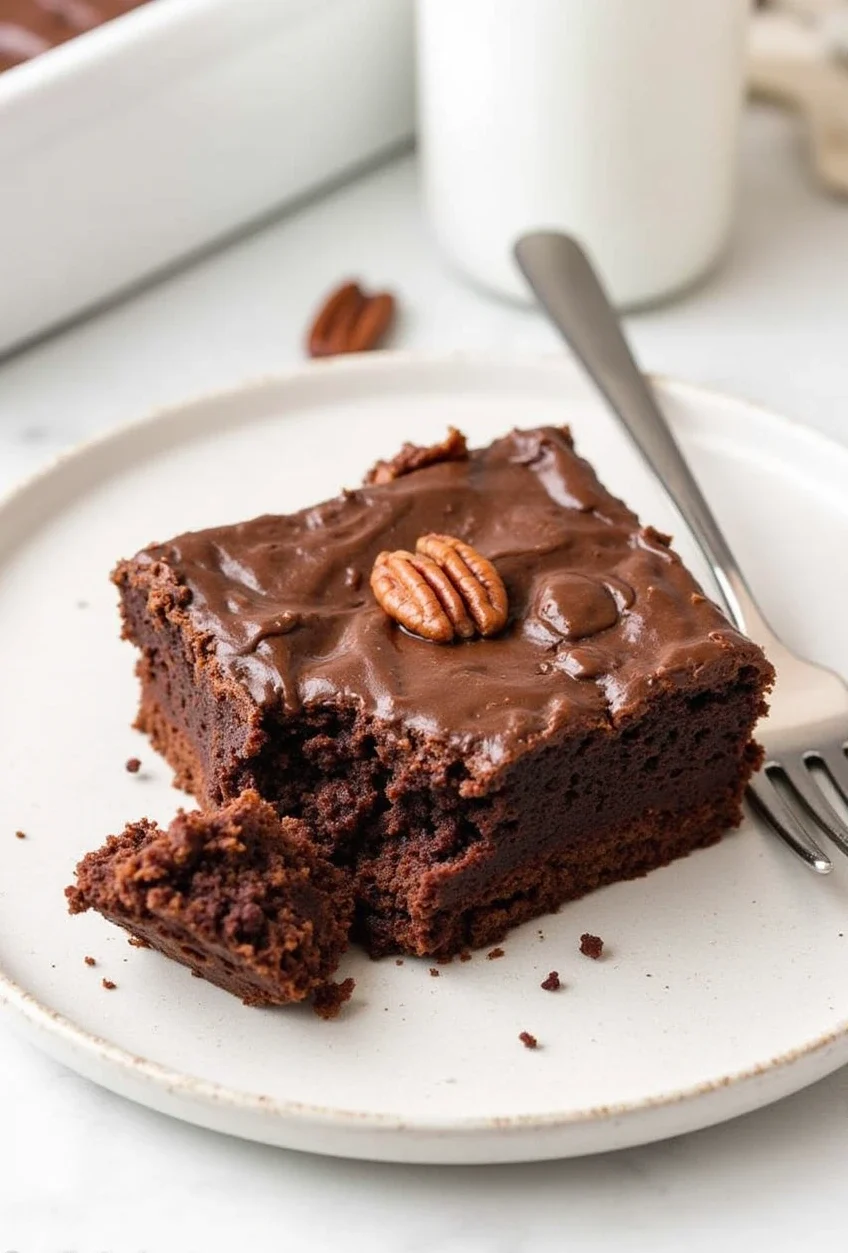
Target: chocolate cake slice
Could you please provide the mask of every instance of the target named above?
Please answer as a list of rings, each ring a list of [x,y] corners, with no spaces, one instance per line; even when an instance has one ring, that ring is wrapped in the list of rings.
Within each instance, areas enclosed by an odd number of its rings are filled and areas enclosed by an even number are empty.
[[[130,932],[139,942],[157,949],[251,1005],[282,1005],[314,996],[317,1012],[331,1017],[351,990],[352,984],[333,985],[330,979],[347,944],[353,910],[351,880],[316,851],[302,820],[282,819],[254,792],[247,792],[215,813],[181,812],[165,831],[146,820],[128,825],[122,835],[110,837],[102,848],[85,856],[77,868],[75,885],[65,889],[72,914],[94,909]]]
[[[149,547],[116,569],[126,635],[140,650],[141,705],[137,723],[172,764],[179,783],[212,808],[253,787],[282,813],[305,820],[322,851],[356,876],[357,932],[373,953],[402,952],[443,957],[500,939],[508,928],[608,882],[636,876],[717,839],[740,820],[743,790],[761,755],[750,737],[774,674],[762,651],[736,631],[700,589],[669,544],[603,488],[565,429],[519,430],[471,453],[457,432],[432,449],[405,448],[396,460],[381,462],[362,487],[312,508],[189,534]],[[507,590],[509,619],[499,633],[437,644],[406,631],[378,605],[368,583],[377,555],[403,549],[408,557],[429,532],[464,542],[492,564]]]

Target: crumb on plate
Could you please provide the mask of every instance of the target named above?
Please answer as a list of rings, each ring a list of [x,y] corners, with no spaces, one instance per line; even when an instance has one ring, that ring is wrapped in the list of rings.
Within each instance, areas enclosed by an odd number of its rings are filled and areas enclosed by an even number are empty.
[[[595,960],[599,959],[603,952],[604,942],[600,937],[587,933],[583,933],[580,938],[580,950],[582,954]]]
[[[339,983],[331,982],[316,989],[313,995],[313,1008],[318,1015],[326,1020],[332,1019],[338,1016],[343,1004],[349,1000],[355,987],[355,980],[349,977]]]

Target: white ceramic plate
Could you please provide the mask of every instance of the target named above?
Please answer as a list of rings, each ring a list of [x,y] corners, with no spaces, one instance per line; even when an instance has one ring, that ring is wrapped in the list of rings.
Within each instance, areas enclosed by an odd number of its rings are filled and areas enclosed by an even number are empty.
[[[538,1159],[612,1149],[688,1131],[740,1114],[802,1087],[848,1061],[848,866],[840,862],[830,879],[815,878],[753,822],[715,847],[638,881],[613,886],[511,934],[504,959],[452,963],[431,978],[427,962],[373,962],[353,953],[342,968],[357,979],[356,996],[339,1020],[327,1025],[307,1010],[253,1011],[152,952],[130,948],[124,935],[95,916],[68,917],[61,893],[80,854],[143,813],[165,822],[184,798],[170,787],[170,773],[129,725],[137,702],[132,652],[117,638],[115,596],[107,575],[116,558],[184,529],[296,508],[356,482],[364,469],[408,437],[426,443],[454,422],[479,444],[513,426],[568,422],[607,483],[659,528],[681,531],[669,506],[596,398],[563,360],[525,363],[409,359],[387,356],[313,367],[153,417],[79,450],[18,492],[0,509],[0,653],[4,668],[0,749],[0,996],[36,1042],[77,1070],[124,1095],[199,1124],[266,1142],[327,1153],[403,1161],[472,1162]],[[661,383],[662,400],[770,617],[791,644],[837,669],[848,672],[846,552],[848,548],[848,451],[750,406],[675,383]],[[597,963],[580,956],[577,938],[587,930],[605,938],[609,954]],[[538,985],[553,968],[566,985],[553,995]],[[537,1035],[541,1048],[528,1052],[517,1039],[523,1029]],[[138,776],[123,769],[131,754],[144,761]],[[704,569],[684,539],[679,546],[700,573]]]

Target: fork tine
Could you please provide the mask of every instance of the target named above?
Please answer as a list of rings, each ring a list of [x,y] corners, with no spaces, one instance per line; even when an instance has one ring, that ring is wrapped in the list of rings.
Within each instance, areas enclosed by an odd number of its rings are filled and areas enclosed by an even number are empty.
[[[826,768],[835,785],[848,804],[848,757],[843,750],[838,747],[833,750],[818,755]]]
[[[833,807],[828,799],[816,782],[807,766],[801,761],[788,766],[781,762],[781,768],[787,781],[798,795],[804,807],[818,823],[843,854],[848,856],[848,827]]]
[[[820,874],[828,874],[833,868],[833,864],[816,842],[808,835],[764,771],[751,780],[747,791],[754,801],[755,806],[770,823],[774,830],[808,867]]]

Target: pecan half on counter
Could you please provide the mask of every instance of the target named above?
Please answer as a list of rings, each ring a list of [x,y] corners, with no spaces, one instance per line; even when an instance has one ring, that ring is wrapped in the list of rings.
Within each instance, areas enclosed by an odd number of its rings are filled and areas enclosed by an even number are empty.
[[[466,543],[451,536],[429,534],[417,539],[415,553],[402,550],[381,552],[376,559],[371,576],[371,588],[377,601],[386,614],[412,634],[437,643],[449,643],[459,639],[494,635],[505,626],[508,615],[508,598],[502,579],[491,562]]]
[[[340,286],[327,298],[313,321],[307,337],[308,355],[314,358],[367,351],[376,348],[389,329],[394,319],[396,307],[395,297],[389,292],[368,293],[356,282],[351,281]]]

